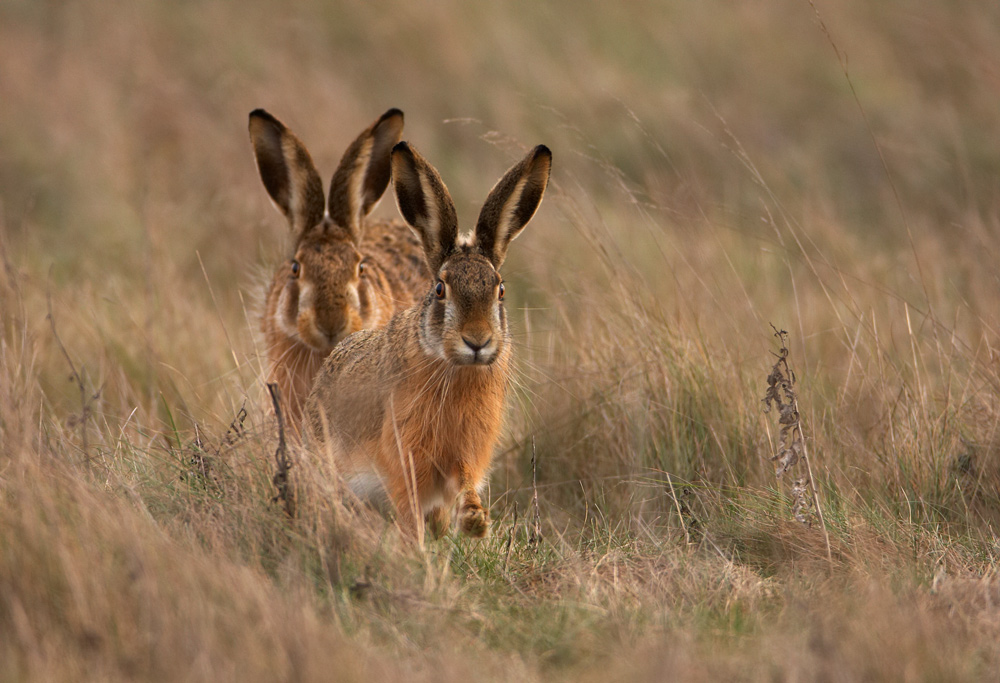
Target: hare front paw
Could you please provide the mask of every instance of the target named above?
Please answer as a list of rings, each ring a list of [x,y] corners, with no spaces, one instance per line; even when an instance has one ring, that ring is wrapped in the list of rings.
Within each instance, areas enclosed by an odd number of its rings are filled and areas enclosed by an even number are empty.
[[[489,534],[490,520],[488,511],[477,505],[470,505],[462,509],[459,520],[461,531],[465,534],[475,538],[484,538]]]

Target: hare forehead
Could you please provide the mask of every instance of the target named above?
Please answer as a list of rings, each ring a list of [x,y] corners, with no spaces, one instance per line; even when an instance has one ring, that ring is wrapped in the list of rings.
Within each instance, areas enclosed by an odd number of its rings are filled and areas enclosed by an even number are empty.
[[[478,298],[483,295],[492,296],[494,290],[500,284],[501,280],[497,271],[487,259],[476,256],[463,256],[449,261],[442,269],[442,277],[456,294],[461,297]]]
[[[363,257],[352,242],[344,240],[325,240],[323,241],[310,241],[300,244],[296,252],[296,259],[316,276],[320,273],[331,275],[337,274],[343,271],[354,271]]]

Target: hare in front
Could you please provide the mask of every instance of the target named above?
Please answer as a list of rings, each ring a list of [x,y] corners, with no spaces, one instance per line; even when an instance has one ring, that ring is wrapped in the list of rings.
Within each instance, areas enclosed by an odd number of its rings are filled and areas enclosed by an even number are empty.
[[[394,316],[385,328],[361,331],[345,339],[325,361],[306,403],[304,424],[313,452],[332,456],[334,466],[355,493],[367,500],[389,499],[404,532],[421,537],[425,517],[435,537],[447,530],[456,503],[459,529],[470,536],[485,537],[491,520],[479,497],[501,429],[512,351],[504,304],[504,285],[499,272],[509,245],[534,215],[548,182],[552,153],[539,145],[504,175],[487,196],[473,233],[459,237],[455,206],[437,171],[404,141],[392,150],[392,175],[399,210],[420,240],[431,274],[423,301]]]
[[[344,154],[332,180],[327,200],[318,174],[305,145],[277,119],[260,108],[249,115],[249,131],[261,179],[274,204],[287,218],[295,240],[294,255],[278,267],[267,293],[265,310],[261,325],[268,358],[268,381],[277,383],[294,432],[297,427],[303,403],[322,362],[341,339],[360,329],[382,326],[397,312],[416,302],[429,275],[420,243],[401,220],[366,224],[365,218],[379,202],[390,180],[390,151],[402,136],[403,112],[391,108],[357,137]]]

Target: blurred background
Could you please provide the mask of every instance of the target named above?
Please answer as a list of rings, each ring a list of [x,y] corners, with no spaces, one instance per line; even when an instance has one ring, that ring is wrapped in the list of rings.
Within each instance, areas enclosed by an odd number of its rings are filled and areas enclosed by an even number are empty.
[[[133,433],[134,443],[197,439],[196,427],[221,435],[244,405],[261,434],[273,434],[256,337],[263,284],[291,247],[285,221],[269,203],[256,171],[247,133],[247,114],[261,106],[286,123],[308,146],[326,184],[348,142],[388,107],[405,111],[405,138],[437,167],[456,201],[461,226],[471,228],[487,192],[508,166],[539,142],[554,150],[552,182],[538,214],[512,248],[504,270],[520,368],[491,489],[496,518],[527,500],[532,452],[537,448],[546,519],[571,537],[587,537],[597,509],[609,529],[679,528],[688,509],[664,494],[665,476],[700,490],[692,513],[773,573],[776,538],[747,520],[782,501],[770,461],[778,435],[759,407],[777,345],[770,324],[788,331],[803,420],[838,539],[862,555],[849,536],[859,519],[895,539],[879,519],[934,529],[927,548],[970,547],[958,564],[975,573],[995,565],[1000,469],[1000,4],[965,0],[749,0],[741,2],[401,2],[154,2],[5,0],[0,7],[0,295],[5,354],[2,399],[14,406],[0,423],[5,438],[36,450],[47,436],[67,458],[98,457],[127,480],[118,439]],[[79,372],[92,412],[84,411],[59,341]],[[397,215],[389,196],[375,215]],[[267,458],[270,446],[234,459]],[[173,470],[157,460],[149,472]],[[757,491],[751,504],[737,490]]]
[[[255,339],[263,282],[290,248],[285,222],[269,204],[256,172],[245,127],[248,111],[264,106],[305,140],[327,184],[341,153],[359,131],[390,106],[406,111],[405,135],[438,167],[455,198],[462,226],[469,229],[491,184],[528,148],[542,142],[554,150],[553,184],[538,216],[513,250],[505,270],[522,354],[526,403],[592,364],[596,374],[563,399],[585,403],[617,383],[624,368],[663,363],[643,348],[693,344],[702,356],[693,364],[725,368],[747,402],[760,390],[744,380],[769,365],[772,323],[791,332],[792,349],[818,391],[863,430],[882,428],[902,385],[919,394],[953,385],[952,366],[967,374],[996,347],[1000,203],[999,8],[968,2],[884,2],[772,0],[735,3],[634,2],[612,7],[555,2],[491,3],[295,2],[278,12],[268,3],[53,3],[12,0],[0,8],[0,212],[5,259],[21,301],[5,300],[5,321],[21,317],[39,344],[39,372],[47,399],[68,410],[78,400],[43,316],[47,295],[68,345],[111,413],[162,412],[161,395],[181,404],[186,424],[231,414],[261,374]],[[379,217],[397,215],[391,196],[376,210]],[[567,405],[556,420],[573,422],[578,405]]]
[[[127,318],[147,315],[130,307],[141,292],[164,310],[205,298],[212,284],[222,319],[231,320],[252,268],[283,254],[285,224],[269,206],[256,174],[245,131],[247,112],[260,105],[281,118],[308,144],[327,181],[340,155],[355,133],[391,105],[407,112],[405,133],[441,170],[467,227],[492,183],[522,149],[542,141],[556,152],[555,192],[516,251],[512,270],[539,267],[564,280],[595,251],[608,249],[643,274],[665,309],[731,317],[728,296],[708,307],[677,294],[678,283],[721,292],[737,279],[763,319],[790,326],[798,313],[782,309],[776,291],[789,282],[787,242],[768,222],[791,221],[801,233],[802,250],[821,252],[824,263],[866,287],[887,286],[914,305],[933,306],[936,296],[972,303],[982,294],[969,270],[996,256],[997,177],[1000,172],[996,7],[968,2],[800,2],[692,3],[632,2],[620,7],[581,7],[575,3],[432,4],[295,2],[276,12],[268,3],[54,3],[12,0],[1,8],[0,187],[7,254],[20,270],[74,296],[56,296],[57,305],[116,305]],[[143,341],[169,347],[213,321],[188,319],[167,338]],[[573,229],[579,217],[604,224],[604,245],[589,243]],[[526,276],[526,286],[551,283]],[[390,199],[379,211],[396,215]]]

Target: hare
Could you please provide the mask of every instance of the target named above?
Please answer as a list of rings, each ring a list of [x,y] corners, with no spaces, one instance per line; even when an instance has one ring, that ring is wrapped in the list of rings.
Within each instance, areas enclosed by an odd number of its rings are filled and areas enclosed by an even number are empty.
[[[301,409],[314,377],[328,354],[341,339],[360,329],[381,326],[395,313],[414,303],[429,275],[420,244],[403,222],[397,220],[366,225],[364,220],[381,198],[390,180],[390,151],[402,136],[403,112],[391,108],[363,132],[347,149],[332,179],[328,199],[324,198],[321,181],[305,145],[287,128],[268,112],[258,108],[249,115],[249,132],[261,180],[274,204],[287,218],[295,240],[294,255],[278,267],[268,289],[261,326],[268,359],[268,381],[277,382],[293,432],[297,430]]]
[[[552,152],[540,145],[505,174],[488,195],[473,233],[459,237],[455,207],[438,173],[408,143],[400,142],[392,151],[391,166],[398,209],[421,241],[430,272],[427,293],[419,303],[395,315],[385,328],[361,331],[345,339],[324,362],[305,405],[304,428],[314,453],[330,453],[335,467],[355,493],[368,501],[388,498],[405,533],[422,536],[424,516],[437,537],[448,527],[456,500],[459,529],[472,537],[486,537],[491,519],[480,498],[501,426],[512,351],[504,304],[504,284],[498,272],[510,243],[534,215],[548,182]]]

